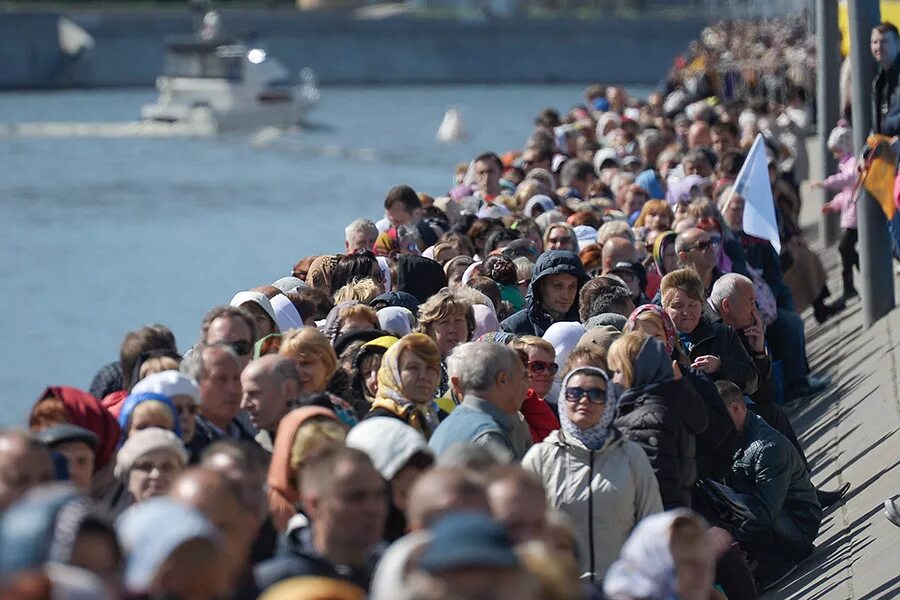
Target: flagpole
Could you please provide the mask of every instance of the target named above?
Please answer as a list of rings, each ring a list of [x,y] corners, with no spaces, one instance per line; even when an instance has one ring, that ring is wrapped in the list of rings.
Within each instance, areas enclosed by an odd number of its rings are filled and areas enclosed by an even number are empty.
[[[885,218],[881,208],[872,196],[861,186],[857,200],[862,307],[865,327],[869,328],[878,320],[889,312],[895,306],[892,248]],[[862,149],[873,125],[872,102],[872,83],[878,67],[870,51],[870,33],[880,20],[880,4],[872,0],[847,0],[851,54],[853,139],[855,148]]]

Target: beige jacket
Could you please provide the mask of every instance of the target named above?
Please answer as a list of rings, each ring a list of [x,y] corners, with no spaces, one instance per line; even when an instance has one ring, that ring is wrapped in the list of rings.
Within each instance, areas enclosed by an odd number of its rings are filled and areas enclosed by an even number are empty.
[[[616,559],[621,548],[638,521],[648,515],[661,512],[663,508],[657,481],[645,452],[638,444],[623,437],[618,431],[614,431],[602,448],[591,452],[579,441],[559,430],[552,433],[542,442],[533,446],[522,460],[523,467],[535,473],[541,480],[547,492],[549,504],[563,512],[573,521],[579,545],[581,569],[584,577],[601,583],[607,570]]]

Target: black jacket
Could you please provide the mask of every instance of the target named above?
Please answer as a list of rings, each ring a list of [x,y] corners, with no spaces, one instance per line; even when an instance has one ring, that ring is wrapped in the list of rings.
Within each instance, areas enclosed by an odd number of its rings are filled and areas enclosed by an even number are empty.
[[[735,330],[723,324],[713,322],[704,316],[700,320],[696,328],[688,335],[691,345],[688,356],[693,360],[701,356],[710,355],[718,357],[721,363],[720,370],[713,375],[713,379],[730,381],[739,387],[746,394],[751,394],[757,390],[759,376],[753,361],[747,353]]]
[[[708,424],[708,412],[703,400],[685,378],[647,385],[640,389],[618,390],[621,395],[614,425],[628,438],[640,444],[647,454],[658,480],[663,504],[666,509],[677,507],[691,507],[691,490],[697,478],[696,449],[696,436],[704,431]]]
[[[578,291],[589,279],[578,256],[574,252],[557,250],[544,252],[537,260],[525,299],[525,308],[515,313],[503,321],[500,325],[500,330],[518,335],[531,335],[542,336],[554,321],[541,305],[538,282],[544,277],[551,275],[566,274],[575,276],[578,280]],[[573,304],[566,315],[559,321],[579,321],[579,311],[578,296],[577,293]]]
[[[290,578],[304,576],[315,576],[346,581],[368,591],[371,580],[373,562],[364,569],[357,569],[343,565],[334,565],[316,551],[313,544],[311,527],[307,526],[292,530],[282,540],[283,544],[275,557],[257,565],[254,570],[254,576],[259,588],[264,590],[278,582]]]
[[[872,85],[872,129],[874,133],[879,133],[889,136],[895,136],[900,135],[900,86],[897,85],[900,78],[900,55],[893,62],[889,70],[879,69]]]

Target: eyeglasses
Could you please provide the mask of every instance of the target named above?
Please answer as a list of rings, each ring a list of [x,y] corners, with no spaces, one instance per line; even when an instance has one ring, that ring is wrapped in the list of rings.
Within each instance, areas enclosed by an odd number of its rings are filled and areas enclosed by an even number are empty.
[[[538,374],[549,372],[549,374],[554,375],[558,372],[558,365],[552,362],[538,361],[529,361],[527,365],[528,370]]]
[[[565,396],[566,400],[572,403],[577,403],[583,398],[587,398],[589,403],[598,405],[605,404],[606,398],[606,390],[601,388],[593,388],[567,387],[565,390]]]
[[[245,356],[251,353],[253,349],[253,343],[243,340],[237,340],[239,341],[224,342],[220,342],[219,345],[223,345],[231,348],[234,352],[240,356]]]
[[[686,250],[698,249],[702,251],[705,251],[711,248],[716,249],[719,245],[721,240],[714,239],[710,239],[699,242],[693,246],[687,248]]]

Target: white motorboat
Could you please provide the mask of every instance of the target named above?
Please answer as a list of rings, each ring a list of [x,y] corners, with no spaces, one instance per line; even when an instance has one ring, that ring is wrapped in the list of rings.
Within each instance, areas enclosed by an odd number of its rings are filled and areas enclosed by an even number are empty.
[[[212,127],[215,131],[236,130],[251,130],[263,127],[287,127],[298,124],[318,103],[320,94],[312,69],[306,68],[301,71],[299,80],[292,79],[287,69],[262,49],[249,47],[236,41],[220,38],[214,27],[208,32],[205,19],[202,37],[173,41],[168,44],[164,72],[157,80],[157,88],[160,94],[156,102],[142,107],[141,115],[144,120]]]

